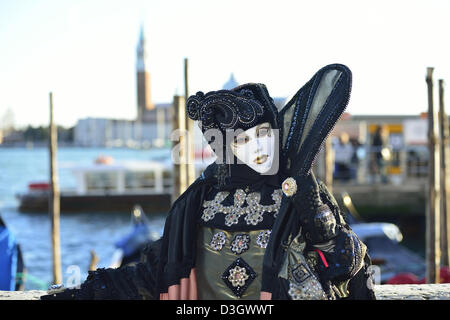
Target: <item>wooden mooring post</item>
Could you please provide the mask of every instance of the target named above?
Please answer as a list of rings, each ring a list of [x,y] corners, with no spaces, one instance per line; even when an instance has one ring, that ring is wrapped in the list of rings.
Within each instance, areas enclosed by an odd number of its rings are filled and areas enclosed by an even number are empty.
[[[53,271],[53,284],[62,284],[61,256],[60,245],[60,197],[58,181],[57,160],[57,129],[54,122],[53,115],[53,97],[52,92],[49,93],[50,111],[49,140],[50,168],[50,182],[51,186],[49,196],[49,213],[51,220],[51,239],[52,243]]]
[[[172,155],[174,162],[174,180],[172,198],[172,203],[196,180],[194,149],[194,121],[187,116],[185,106],[188,96],[189,98],[188,65],[188,59],[184,58],[184,96],[174,95],[173,108],[172,135],[178,143],[173,146]]]
[[[173,115],[172,130],[173,128],[172,138],[175,142],[172,148],[172,159],[174,162],[172,202],[173,203],[187,188],[187,177],[186,156],[187,152],[186,135],[186,123],[185,100],[184,96],[175,95],[173,102]]]
[[[185,118],[186,123],[185,125],[187,132],[187,142],[186,140],[187,148],[187,161],[186,165],[187,175],[187,187],[194,182],[196,178],[195,164],[194,135],[194,121],[187,116]],[[189,73],[188,58],[184,58],[184,73],[185,95],[185,102],[189,97]]]
[[[450,175],[449,177],[450,170],[448,162],[450,158],[449,133],[449,124],[448,117],[445,111],[444,100],[444,82],[441,78],[439,81],[439,117],[440,123],[439,127],[440,131],[440,148],[441,170],[441,181],[440,185],[441,189],[441,210],[440,214],[441,220],[441,227],[440,232],[442,257],[441,261],[444,266],[449,266],[449,260],[450,252],[449,248],[450,238],[450,187]]]
[[[438,118],[433,105],[433,79],[432,77],[434,68],[428,67],[427,72],[426,81],[428,89],[428,140],[429,154],[428,191],[426,217],[426,279],[427,283],[439,283],[440,269],[440,192],[440,151],[438,143]]]

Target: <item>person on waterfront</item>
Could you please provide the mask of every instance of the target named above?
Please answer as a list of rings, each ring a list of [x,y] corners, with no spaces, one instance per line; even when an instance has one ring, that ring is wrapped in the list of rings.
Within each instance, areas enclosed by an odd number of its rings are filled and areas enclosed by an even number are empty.
[[[366,247],[353,232],[344,219],[339,207],[323,183],[315,178],[311,168],[323,142],[348,104],[351,85],[351,72],[346,66],[336,64],[323,67],[294,96],[279,113],[264,84],[244,84],[233,89],[199,93],[186,100],[187,115],[197,121],[218,159],[175,201],[167,217],[162,237],[144,250],[142,263],[117,269],[100,269],[91,272],[79,289],[69,289],[47,295],[43,299],[290,299],[375,299],[369,267],[371,263]]]
[[[352,175],[351,173],[352,159],[355,152],[353,145],[349,142],[349,136],[346,132],[342,132],[339,137],[338,142],[334,146],[334,152],[335,166],[334,179],[337,180],[347,181],[351,179]]]
[[[374,182],[379,181],[382,183],[387,183],[387,157],[386,153],[388,150],[386,147],[386,129],[379,125],[375,128],[375,133],[372,140],[372,165],[374,177]]]

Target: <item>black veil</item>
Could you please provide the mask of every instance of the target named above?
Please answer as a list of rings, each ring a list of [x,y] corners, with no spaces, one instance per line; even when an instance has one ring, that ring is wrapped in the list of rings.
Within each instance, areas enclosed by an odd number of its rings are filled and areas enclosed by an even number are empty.
[[[350,97],[352,77],[351,72],[346,66],[339,64],[333,64],[324,67],[317,72],[293,97],[279,112],[278,121],[280,128],[281,156],[281,163],[280,168],[284,168],[286,176],[304,176],[308,174],[322,144],[330,133],[347,106]]]
[[[350,97],[352,78],[351,72],[348,67],[340,64],[331,64],[320,69],[293,97],[278,113],[278,122],[280,129],[280,178],[295,177],[299,183],[297,194],[309,192],[312,173],[311,168],[323,143],[330,133],[346,108]],[[266,249],[263,266],[262,291],[273,292],[273,298],[277,299],[277,293],[272,291],[276,288],[280,288],[281,284],[276,284],[279,270],[282,263],[285,251],[283,249],[288,243],[299,231],[299,214],[294,208],[291,198],[283,196],[279,213],[272,230],[271,238]]]

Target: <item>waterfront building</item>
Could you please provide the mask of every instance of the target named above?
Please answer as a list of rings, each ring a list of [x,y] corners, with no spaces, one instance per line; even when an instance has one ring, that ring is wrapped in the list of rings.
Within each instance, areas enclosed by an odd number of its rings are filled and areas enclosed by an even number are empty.
[[[428,123],[426,112],[419,115],[352,115],[345,113],[330,135],[333,143],[337,143],[338,137],[344,132],[348,134],[355,148],[355,160],[357,164],[357,181],[362,184],[371,182],[372,165],[374,154],[379,151],[372,145],[375,134],[378,127],[383,127],[385,134],[386,168],[386,172],[388,176],[389,182],[399,185],[411,179],[418,180],[424,182],[428,172],[428,139],[427,135]]]

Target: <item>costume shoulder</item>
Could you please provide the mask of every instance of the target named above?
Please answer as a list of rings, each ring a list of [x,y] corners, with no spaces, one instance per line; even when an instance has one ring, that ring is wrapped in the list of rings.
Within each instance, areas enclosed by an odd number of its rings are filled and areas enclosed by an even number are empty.
[[[178,206],[182,205],[193,192],[196,192],[203,187],[209,186],[213,184],[217,181],[217,163],[213,163],[207,166],[207,167],[195,181],[179,196],[173,204],[169,212],[169,215],[178,212],[174,209]]]

